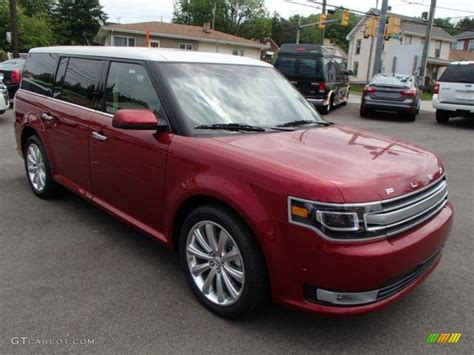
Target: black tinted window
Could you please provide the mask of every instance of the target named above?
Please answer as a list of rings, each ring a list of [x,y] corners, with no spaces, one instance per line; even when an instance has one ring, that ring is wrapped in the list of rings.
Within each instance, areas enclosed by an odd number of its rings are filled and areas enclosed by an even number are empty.
[[[147,72],[143,66],[137,64],[112,62],[110,68],[107,81],[106,92],[106,112],[114,114],[118,109],[150,109],[158,115],[161,107],[159,99],[153,86],[150,78]]]
[[[41,53],[37,54],[31,54],[29,59],[27,61],[23,73],[23,78],[21,86],[23,89],[45,95],[51,95],[53,78],[55,74],[57,62],[57,56],[54,54],[44,54]]]
[[[276,68],[285,75],[290,76],[306,76],[316,78],[322,78],[323,76],[322,59],[320,58],[297,56],[283,55],[279,56],[275,64]]]
[[[474,83],[474,64],[461,64],[457,65],[456,64],[452,65],[449,65],[438,81],[447,82],[471,83]]]
[[[62,87],[66,71],[67,66],[69,59],[68,57],[61,57],[59,60],[59,64],[57,70],[54,83],[53,92],[53,97],[58,97],[61,95],[62,91]]]
[[[66,70],[62,86],[62,90],[58,96],[62,100],[90,108],[94,108],[95,85],[101,68],[102,62],[98,60],[94,60],[77,58],[70,58]]]

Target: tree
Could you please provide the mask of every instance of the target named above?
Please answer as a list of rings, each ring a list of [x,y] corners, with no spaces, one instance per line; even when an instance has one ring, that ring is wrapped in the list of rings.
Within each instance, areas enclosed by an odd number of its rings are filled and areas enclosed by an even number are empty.
[[[264,0],[183,0],[174,2],[174,10],[172,22],[182,24],[201,26],[206,22],[212,22],[214,5],[216,6],[215,29],[224,32],[249,38],[262,37],[270,33],[271,23],[268,18],[268,13],[264,5]]]
[[[458,32],[458,34],[467,31],[474,31],[474,18],[468,17],[466,17],[457,22],[457,23],[455,27]]]
[[[98,0],[57,0],[52,9],[52,24],[59,44],[66,45],[88,45],[93,43],[93,39],[99,29],[105,22],[107,18]]]

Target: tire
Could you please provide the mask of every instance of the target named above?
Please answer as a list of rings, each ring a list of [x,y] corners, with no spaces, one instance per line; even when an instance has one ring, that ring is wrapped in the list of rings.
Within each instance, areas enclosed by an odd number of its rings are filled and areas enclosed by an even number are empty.
[[[6,111],[7,110],[0,110],[0,115],[4,114]]]
[[[450,117],[448,112],[446,111],[437,109],[436,112],[436,121],[439,123],[446,123],[449,121]]]
[[[413,122],[416,120],[416,113],[411,113],[406,116],[408,121]]]
[[[349,91],[346,96],[346,100],[341,103],[342,106],[346,106],[348,104],[349,98]]]
[[[360,117],[365,118],[367,118],[369,113],[366,109],[360,108],[360,109],[359,113]]]
[[[196,298],[209,310],[219,316],[227,318],[237,318],[248,314],[262,304],[268,292],[265,262],[254,235],[238,216],[225,208],[212,205],[205,205],[195,209],[186,217],[180,231],[179,252],[181,266],[188,282]],[[208,236],[214,235],[215,244]],[[234,255],[234,260],[225,260],[232,255]],[[220,242],[226,240],[221,248]],[[206,288],[206,284],[212,286]]]
[[[27,179],[31,189],[35,195],[41,198],[46,199],[56,196],[59,190],[59,185],[53,180],[49,161],[43,145],[38,136],[31,136],[26,141],[23,147],[24,165]]]
[[[331,105],[329,104],[325,106],[320,106],[318,107],[318,111],[321,115],[325,115],[329,114],[329,113],[331,110]]]

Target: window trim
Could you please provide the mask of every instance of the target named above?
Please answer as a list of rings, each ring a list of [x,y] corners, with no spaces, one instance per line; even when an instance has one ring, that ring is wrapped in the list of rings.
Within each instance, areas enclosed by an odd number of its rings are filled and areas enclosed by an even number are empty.
[[[111,36],[112,42],[112,46],[115,47],[136,47],[136,41],[135,37],[131,37],[122,35],[113,35]],[[127,45],[125,46],[116,46],[115,43],[115,38],[125,38],[127,41]],[[132,39],[133,39],[134,43],[134,45],[132,46],[129,45],[129,40]]]

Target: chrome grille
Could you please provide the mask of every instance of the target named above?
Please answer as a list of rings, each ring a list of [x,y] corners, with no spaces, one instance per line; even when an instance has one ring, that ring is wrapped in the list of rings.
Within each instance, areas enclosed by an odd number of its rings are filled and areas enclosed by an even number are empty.
[[[381,202],[382,210],[375,212],[369,212],[364,215],[364,221],[366,230],[370,232],[383,233],[388,236],[392,236],[414,227],[435,216],[447,203],[448,192],[446,178],[444,177],[435,183],[417,192],[394,199]]]

